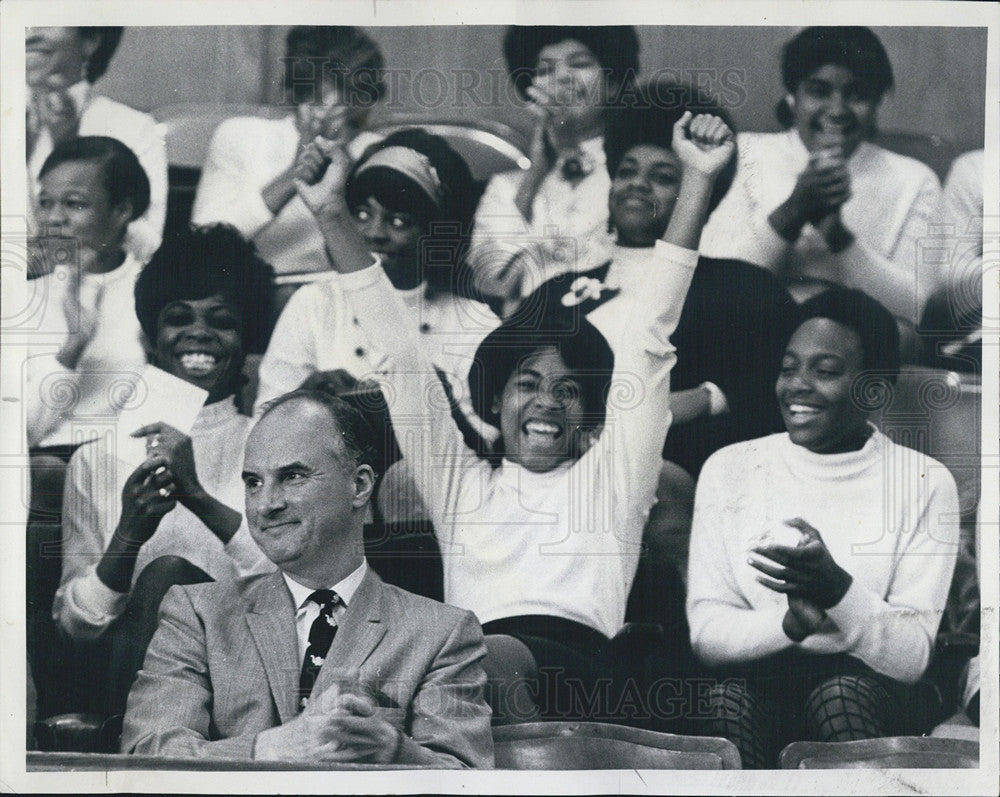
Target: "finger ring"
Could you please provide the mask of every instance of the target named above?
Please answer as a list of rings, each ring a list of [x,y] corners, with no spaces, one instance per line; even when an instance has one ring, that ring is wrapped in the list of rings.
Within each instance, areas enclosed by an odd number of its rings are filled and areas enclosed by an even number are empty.
[[[159,492],[160,496],[165,498],[170,496],[170,490],[164,487],[159,489]]]
[[[159,446],[160,442],[158,434],[154,434],[151,438],[148,444],[148,448],[155,448]]]

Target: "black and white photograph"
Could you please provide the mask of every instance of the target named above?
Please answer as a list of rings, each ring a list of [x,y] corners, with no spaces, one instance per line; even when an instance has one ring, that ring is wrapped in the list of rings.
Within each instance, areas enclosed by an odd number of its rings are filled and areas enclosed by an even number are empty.
[[[1000,4],[968,2],[690,2],[369,0],[269,2],[9,0],[0,7],[2,132],[0,346],[0,608],[0,789],[11,792],[993,794],[998,792],[998,618],[1000,494]]]

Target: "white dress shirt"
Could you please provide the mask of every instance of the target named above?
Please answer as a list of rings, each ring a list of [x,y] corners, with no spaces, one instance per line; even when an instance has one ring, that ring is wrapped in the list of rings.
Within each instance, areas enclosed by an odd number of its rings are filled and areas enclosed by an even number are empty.
[[[286,573],[281,573],[292,595],[293,604],[296,608],[296,631],[299,644],[299,660],[303,661],[307,649],[309,636],[312,625],[320,613],[320,606],[309,598],[317,590],[301,585]],[[339,622],[368,570],[367,560],[363,560],[361,565],[344,579],[328,588],[335,592],[340,600],[333,608],[333,617]]]

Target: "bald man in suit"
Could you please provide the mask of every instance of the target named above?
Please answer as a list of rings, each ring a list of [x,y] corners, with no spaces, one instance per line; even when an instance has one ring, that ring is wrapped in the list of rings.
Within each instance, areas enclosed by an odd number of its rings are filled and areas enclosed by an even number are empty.
[[[489,709],[483,698],[485,676],[479,662],[486,652],[478,622],[469,612],[419,597],[382,582],[364,560],[362,526],[376,477],[365,456],[367,427],[353,408],[325,394],[299,390],[275,400],[259,420],[247,441],[244,464],[247,520],[254,540],[278,569],[273,573],[227,583],[218,582],[173,588],[162,603],[159,626],[129,697],[122,738],[122,751],[153,755],[295,761],[323,765],[344,762],[427,765],[442,767],[490,767],[494,764]]]

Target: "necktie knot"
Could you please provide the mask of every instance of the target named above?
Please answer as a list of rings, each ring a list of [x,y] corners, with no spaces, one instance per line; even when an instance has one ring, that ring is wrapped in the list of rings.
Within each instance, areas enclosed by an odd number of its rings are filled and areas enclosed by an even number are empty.
[[[316,604],[320,607],[321,614],[329,614],[335,605],[340,602],[340,597],[335,591],[328,589],[315,590],[310,596],[308,600]]]

